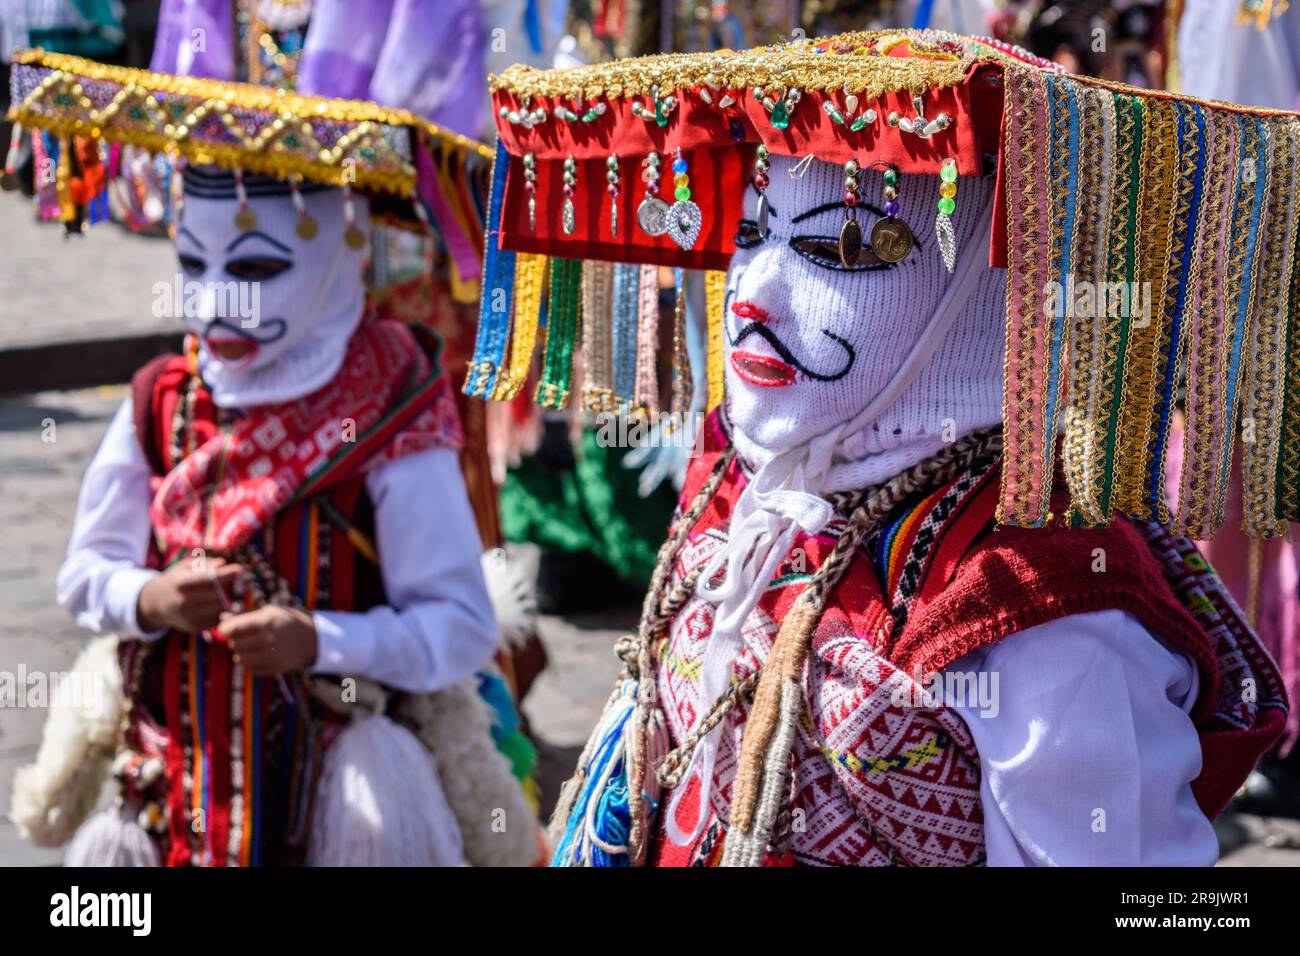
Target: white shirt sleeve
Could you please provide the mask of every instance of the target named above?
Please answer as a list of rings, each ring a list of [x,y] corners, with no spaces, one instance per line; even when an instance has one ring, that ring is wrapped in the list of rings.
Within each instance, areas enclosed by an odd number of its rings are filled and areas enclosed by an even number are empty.
[[[366,484],[375,508],[376,542],[388,605],[357,613],[318,611],[313,614],[319,642],[316,672],[366,677],[409,692],[432,692],[466,679],[488,662],[498,646],[497,629],[481,566],[481,545],[455,450],[435,448],[401,457],[367,472]]]
[[[993,646],[967,654],[944,669],[944,675],[975,675],[976,681],[944,680],[945,699],[961,716],[973,735],[980,759],[982,804],[988,865],[995,866],[1084,865],[1109,866],[1214,865],[1219,851],[1213,827],[1199,808],[1189,786],[1202,767],[1199,739],[1189,714],[1198,694],[1198,669],[1185,656],[1166,647],[1126,613],[1112,610],[1067,617],[1009,636]],[[959,699],[982,685],[984,700]]]
[[[99,633],[115,632],[118,636],[155,638],[164,632],[141,634],[135,617],[140,589],[159,572],[144,568],[150,540],[151,470],[135,433],[132,402],[128,396],[112,419],[103,439],[82,480],[72,535],[64,562],[57,576],[58,603],[71,613],[79,625]]]

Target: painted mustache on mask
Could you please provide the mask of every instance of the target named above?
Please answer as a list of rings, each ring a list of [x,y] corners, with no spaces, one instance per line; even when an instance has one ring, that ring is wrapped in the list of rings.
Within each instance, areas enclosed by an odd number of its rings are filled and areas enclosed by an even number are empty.
[[[767,324],[767,314],[750,303],[745,302],[732,304],[731,311],[739,317],[752,319],[740,329],[729,345],[734,349],[753,334],[766,341],[785,363],[808,378],[823,382],[833,382],[846,376],[856,361],[856,352],[849,342],[826,329],[820,330],[822,334],[838,344],[845,352],[845,362],[838,371],[827,373],[813,371],[802,363]]]
[[[232,322],[220,317],[211,321],[205,328],[203,332],[204,337],[211,337],[216,330],[221,329],[240,337],[251,341],[260,346],[268,345],[280,340],[287,332],[287,322],[278,318],[259,321],[254,327],[244,327],[239,321]]]

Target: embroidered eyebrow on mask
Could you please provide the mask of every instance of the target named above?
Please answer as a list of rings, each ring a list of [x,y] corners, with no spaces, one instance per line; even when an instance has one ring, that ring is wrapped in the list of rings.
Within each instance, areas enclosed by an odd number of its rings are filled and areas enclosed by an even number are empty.
[[[206,246],[190,231],[186,228],[183,227],[178,231],[177,236],[185,236],[201,250],[206,251]]]
[[[281,243],[270,236],[258,230],[253,230],[241,234],[226,247],[225,252],[230,253],[242,242],[246,239],[256,237],[263,239],[283,252],[287,254],[291,254],[293,250],[289,247]]]
[[[830,202],[815,207],[797,215],[791,220],[791,224],[796,224],[812,217],[828,211],[843,211],[845,207],[844,202]],[[858,208],[867,210],[880,217],[885,217],[883,210],[868,202],[859,202]]]

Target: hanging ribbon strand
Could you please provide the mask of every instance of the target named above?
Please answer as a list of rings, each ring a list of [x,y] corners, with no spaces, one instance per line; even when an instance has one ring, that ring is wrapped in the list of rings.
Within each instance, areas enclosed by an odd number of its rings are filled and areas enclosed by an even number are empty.
[[[582,264],[579,260],[552,258],[548,295],[546,338],[541,377],[537,387],[535,399],[540,406],[558,409],[566,408],[570,396],[575,348],[578,331],[580,310]]]

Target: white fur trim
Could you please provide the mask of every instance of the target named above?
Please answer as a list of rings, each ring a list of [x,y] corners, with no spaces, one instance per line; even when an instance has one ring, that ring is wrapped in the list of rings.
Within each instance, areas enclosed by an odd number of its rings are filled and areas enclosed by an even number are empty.
[[[517,779],[513,775],[507,758],[496,748],[491,736],[491,717],[487,705],[479,695],[473,678],[431,695],[411,696],[404,701],[405,714],[415,725],[417,735],[433,755],[449,803],[460,826],[466,857],[473,866],[530,866],[539,859],[538,822]]]
[[[116,655],[117,638],[110,636],[94,639],[78,657],[72,669],[84,687],[95,686],[97,694],[53,695],[35,763],[19,769],[15,775],[9,817],[22,835],[38,846],[53,847],[66,843],[95,806],[108,773],[116,745],[121,715],[122,682]]]

